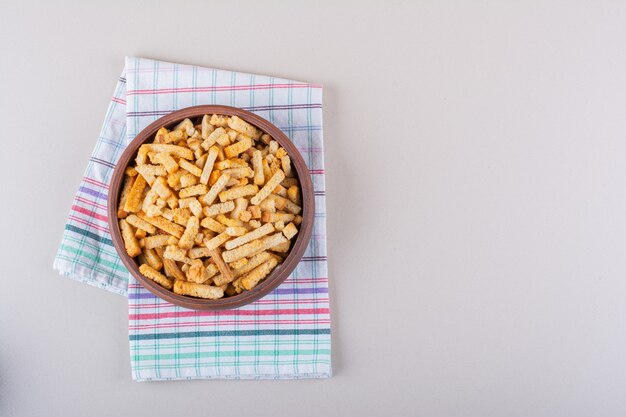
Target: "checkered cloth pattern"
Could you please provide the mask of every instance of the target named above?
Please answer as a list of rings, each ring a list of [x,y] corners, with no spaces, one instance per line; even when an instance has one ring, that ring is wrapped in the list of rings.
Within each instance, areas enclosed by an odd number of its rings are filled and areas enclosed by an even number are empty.
[[[120,294],[128,296],[130,352],[133,378],[137,381],[191,379],[275,379],[322,378],[331,376],[330,323],[326,251],[325,190],[322,133],[322,86],[271,77],[129,57],[108,109],[101,132],[72,205],[54,267],[64,276]],[[158,118],[178,109],[201,104],[219,104],[242,108],[260,115],[279,127],[296,145],[311,171],[315,193],[316,212],[312,239],[299,265],[284,283],[264,298],[241,308],[218,312],[190,310],[175,306],[154,296],[133,279],[121,262],[112,244],[107,224],[106,201],[113,168],[128,143],[144,128]]]

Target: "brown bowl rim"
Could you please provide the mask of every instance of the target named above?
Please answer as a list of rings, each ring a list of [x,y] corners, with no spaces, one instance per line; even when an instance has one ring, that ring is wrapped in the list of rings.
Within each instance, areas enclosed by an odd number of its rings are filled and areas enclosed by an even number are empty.
[[[185,108],[172,112],[154,121],[140,132],[128,145],[117,162],[109,184],[108,203],[108,222],[113,244],[124,265],[138,282],[156,296],[178,306],[195,310],[213,310],[234,309],[251,303],[265,296],[285,281],[299,263],[310,241],[313,229],[315,205],[313,186],[309,170],[300,152],[287,136],[276,126],[260,116],[241,108],[219,105],[199,105]],[[141,144],[153,138],[158,129],[163,126],[169,127],[187,118],[194,118],[206,114],[222,114],[230,116],[235,115],[256,126],[274,138],[287,152],[296,171],[301,186],[302,206],[301,216],[303,217],[296,240],[283,263],[276,268],[268,277],[251,290],[237,295],[216,300],[209,300],[178,295],[140,274],[137,264],[125,251],[117,217],[118,201],[125,169],[136,154]]]

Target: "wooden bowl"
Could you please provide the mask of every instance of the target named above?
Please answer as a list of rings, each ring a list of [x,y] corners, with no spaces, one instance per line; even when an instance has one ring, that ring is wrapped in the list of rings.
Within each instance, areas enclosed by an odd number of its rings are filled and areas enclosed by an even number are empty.
[[[241,109],[227,106],[211,105],[201,105],[175,111],[155,121],[139,133],[122,154],[116,166],[111,179],[108,197],[108,213],[110,234],[115,248],[123,263],[136,280],[156,296],[176,305],[190,309],[201,310],[216,310],[237,308],[257,300],[266,295],[282,283],[293,271],[301,259],[311,237],[314,219],[314,191],[309,171],[300,153],[290,140],[279,128],[257,115]],[[170,128],[186,118],[190,118],[194,123],[205,114],[235,115],[256,126],[273,137],[288,153],[301,185],[302,205],[302,220],[296,239],[283,263],[276,267],[268,277],[251,290],[237,295],[216,300],[210,300],[191,297],[176,294],[140,274],[137,262],[126,253],[119,226],[117,215],[118,202],[124,176],[124,170],[134,159],[140,146],[145,142],[153,140],[158,129],[164,126]]]

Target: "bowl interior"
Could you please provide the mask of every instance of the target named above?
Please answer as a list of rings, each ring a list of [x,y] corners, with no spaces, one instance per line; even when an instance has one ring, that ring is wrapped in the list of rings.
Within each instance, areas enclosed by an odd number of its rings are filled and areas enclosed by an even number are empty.
[[[108,202],[109,227],[113,243],[123,263],[137,281],[155,295],[167,301],[182,307],[198,310],[215,310],[236,308],[257,300],[270,292],[285,280],[298,264],[310,240],[314,218],[314,191],[309,171],[299,151],[284,133],[273,124],[259,116],[241,109],[227,106],[207,105],[186,108],[171,113],[155,121],[139,133],[122,154],[114,170],[110,184]],[[205,114],[221,114],[230,116],[235,115],[254,125],[270,135],[287,151],[300,183],[302,204],[302,223],[286,259],[266,278],[253,289],[234,296],[216,300],[208,300],[178,295],[140,274],[136,261],[127,255],[122,238],[117,217],[118,200],[125,168],[133,162],[139,147],[146,141],[151,141],[159,128],[165,126],[169,128],[186,118],[193,120]]]

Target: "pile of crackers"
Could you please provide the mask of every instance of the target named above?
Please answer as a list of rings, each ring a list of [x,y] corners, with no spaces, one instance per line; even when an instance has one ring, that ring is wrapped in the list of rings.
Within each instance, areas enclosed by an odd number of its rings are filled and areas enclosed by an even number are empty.
[[[126,167],[117,215],[126,253],[138,261],[141,274],[177,294],[208,299],[216,299],[250,290],[269,275],[286,258],[301,221],[301,192],[299,183],[288,153],[271,136],[239,117],[214,114],[203,116],[197,125],[187,118],[170,130],[164,127],[159,129],[152,142],[140,146],[133,166]]]

